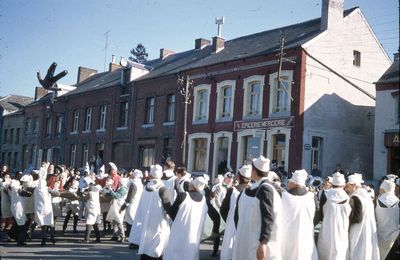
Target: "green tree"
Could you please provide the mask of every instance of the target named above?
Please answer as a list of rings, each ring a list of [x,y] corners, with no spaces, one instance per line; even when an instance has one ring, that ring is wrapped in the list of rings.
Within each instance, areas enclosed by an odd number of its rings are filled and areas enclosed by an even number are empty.
[[[148,52],[147,54],[146,49],[143,44],[139,43],[136,47],[136,48],[131,49],[130,52],[133,55],[129,57],[129,60],[132,61],[139,63],[143,63],[147,61],[148,57]]]

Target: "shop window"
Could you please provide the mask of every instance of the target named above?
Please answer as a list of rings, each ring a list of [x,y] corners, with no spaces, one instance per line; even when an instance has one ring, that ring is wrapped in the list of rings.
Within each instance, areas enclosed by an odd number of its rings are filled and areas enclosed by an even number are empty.
[[[154,146],[140,146],[139,149],[139,164],[142,168],[145,167],[149,167],[154,164],[155,154],[155,150]]]
[[[196,138],[198,139],[193,139],[193,145],[192,147],[193,151],[192,170],[196,172],[204,172],[208,169],[206,169],[207,151],[207,140],[209,139],[203,138]]]

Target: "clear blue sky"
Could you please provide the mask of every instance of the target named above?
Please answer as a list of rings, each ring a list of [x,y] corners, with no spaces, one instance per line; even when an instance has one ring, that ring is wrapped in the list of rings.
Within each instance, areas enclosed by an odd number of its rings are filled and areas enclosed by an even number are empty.
[[[79,65],[103,71],[104,67],[106,34],[108,30],[107,65],[111,58],[111,54],[115,54],[118,61],[120,56],[129,57],[131,49],[139,43],[144,43],[151,60],[158,57],[160,48],[166,48],[179,52],[194,48],[194,40],[201,37],[210,39],[216,35],[217,29],[214,18],[224,15],[226,20],[222,30],[222,36],[228,40],[237,37],[321,17],[321,0],[150,0],[0,0],[0,96],[12,94],[34,96],[34,87],[38,85],[36,70],[40,69],[43,75],[53,61],[58,63],[57,72],[67,69],[70,74],[59,81],[64,84],[75,84]],[[359,6],[390,57],[399,49],[399,0],[345,0],[345,9]]]

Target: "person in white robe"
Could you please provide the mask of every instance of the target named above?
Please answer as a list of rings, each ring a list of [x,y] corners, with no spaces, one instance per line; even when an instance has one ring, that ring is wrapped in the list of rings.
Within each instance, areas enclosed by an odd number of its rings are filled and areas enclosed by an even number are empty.
[[[345,189],[350,197],[350,205],[352,209],[350,217],[349,240],[349,260],[375,260],[380,258],[378,243],[375,214],[374,211],[374,205],[371,197],[367,190],[362,187],[363,180],[362,179],[362,175],[356,173],[349,176]]]
[[[129,183],[128,194],[123,207],[126,207],[126,211],[124,219],[127,229],[127,233],[129,237],[128,240],[130,242],[129,249],[138,249],[139,239],[137,234],[141,234],[141,223],[136,220],[140,219],[136,217],[138,210],[139,203],[143,192],[143,188],[142,179],[143,175],[142,171],[136,169],[132,171]]]
[[[251,165],[243,165],[239,170],[237,176],[238,185],[228,188],[226,195],[223,201],[220,209],[220,213],[222,217],[226,223],[225,228],[221,250],[220,257],[221,260],[228,260],[232,259],[233,255],[233,247],[236,235],[236,228],[234,220],[237,199],[240,193],[247,188],[251,188],[250,182],[252,167]]]
[[[99,193],[101,189],[101,185],[96,185],[93,183],[89,183],[88,189],[84,191],[82,195],[82,199],[86,201],[85,208],[86,225],[85,236],[83,242],[86,243],[91,243],[90,237],[92,229],[94,230],[96,239],[94,242],[96,243],[100,243],[100,234],[98,226],[101,222],[101,214],[99,197]]]
[[[77,194],[79,187],[79,181],[75,179],[73,179],[68,188],[68,193],[70,194],[70,198],[64,198],[66,211],[67,212],[63,225],[62,233],[65,233],[68,225],[69,220],[72,215],[73,219],[73,232],[77,234],[77,226],[79,218],[79,210],[80,212],[79,205],[80,205]]]
[[[399,234],[399,200],[395,194],[395,183],[391,180],[384,180],[380,186],[379,195],[376,202],[375,213],[377,223],[378,245],[379,245],[380,259],[383,260],[386,258],[391,249]]]
[[[27,244],[25,243],[28,227],[26,213],[25,215],[26,202],[25,198],[19,194],[21,188],[20,181],[12,179],[9,187],[9,192],[11,203],[11,211],[15,221],[14,227],[15,229],[15,237],[17,242],[17,246],[23,246]]]
[[[174,203],[171,207],[166,207],[166,210],[169,216],[173,219],[173,223],[171,227],[171,231],[169,239],[163,259],[166,260],[186,260],[188,259],[195,260],[199,259],[199,248],[201,236],[204,228],[204,225],[207,212],[207,207],[204,195],[202,191],[207,183],[206,179],[202,176],[196,178],[189,183],[189,192],[179,193]]]
[[[176,182],[176,188],[177,192],[183,192],[187,191],[185,187],[187,187],[191,180],[191,174],[188,172],[187,172],[185,167],[178,167],[176,171],[176,177],[177,175]]]
[[[275,187],[270,182],[268,179],[270,160],[261,155],[260,157],[253,159],[251,178],[254,182],[251,188],[245,190],[240,194],[236,208],[235,217],[237,225],[236,238],[234,242],[233,255],[233,260],[254,259],[274,259],[278,260],[282,259],[281,254],[281,215],[282,211],[281,206],[281,198]]]
[[[119,186],[116,191],[112,191],[109,193],[112,198],[110,208],[107,214],[106,220],[112,224],[113,228],[113,235],[111,239],[113,241],[118,241],[125,242],[125,232],[123,222],[125,214],[125,208],[121,208],[124,203],[128,192],[127,185],[129,180],[125,178],[121,178]]]
[[[318,238],[317,248],[318,254],[320,260],[343,260],[348,259],[348,241],[349,218],[351,210],[349,203],[349,197],[344,190],[345,182],[344,174],[337,172],[333,174],[331,183],[332,188],[325,191],[321,197],[320,206],[323,214],[323,218]]]
[[[164,188],[165,186],[168,190],[170,201],[174,201],[176,196],[176,191],[175,186],[177,178],[174,171],[175,169],[175,163],[171,160],[166,160],[165,164],[164,165],[164,170],[162,178],[161,178],[164,184]]]
[[[12,221],[13,216],[11,210],[11,200],[9,194],[9,186],[11,182],[11,179],[9,174],[4,174],[3,178],[4,180],[0,183],[1,199],[1,212],[2,218],[1,216],[2,226],[3,230],[7,230],[9,225],[8,223]]]
[[[294,172],[291,179],[288,180],[287,187],[288,191],[282,193],[282,208],[284,209],[282,212],[282,223],[285,223],[282,227],[282,241],[286,241],[282,245],[282,259],[289,260],[318,260],[318,255],[314,240],[314,218],[316,207],[315,195],[307,190],[306,183],[308,176],[307,172],[303,169]]]
[[[164,204],[169,202],[168,195],[165,188],[163,194],[160,189],[164,186],[161,180],[163,172],[161,165],[151,165],[149,174],[150,180],[146,185],[142,195],[138,210],[142,219],[138,220],[142,223],[142,227],[138,252],[142,259],[161,259],[164,253],[170,233],[170,220],[163,207]]]

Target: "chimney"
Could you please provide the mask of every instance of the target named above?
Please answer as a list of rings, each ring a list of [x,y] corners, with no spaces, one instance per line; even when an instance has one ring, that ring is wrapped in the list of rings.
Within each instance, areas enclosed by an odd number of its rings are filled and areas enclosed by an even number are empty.
[[[196,50],[201,49],[202,49],[207,46],[211,44],[211,41],[206,39],[200,38],[199,38],[195,40],[195,48]]]
[[[97,70],[92,69],[79,66],[78,69],[77,83],[79,83],[87,79],[93,75],[97,73]]]
[[[36,87],[35,90],[35,95],[34,100],[36,101],[38,100],[47,94],[48,92],[45,88],[41,87]]]
[[[224,45],[225,39],[221,37],[217,36],[213,37],[212,47],[212,51],[213,53],[217,53],[222,50],[224,49]]]
[[[343,21],[344,4],[344,0],[322,0],[321,24],[321,31],[332,29]]]
[[[113,71],[117,69],[121,68],[121,65],[116,63],[115,55],[112,55],[112,59],[110,63],[109,64],[109,72]]]
[[[162,59],[162,60],[171,55],[175,54],[175,52],[164,48],[163,48],[161,49],[160,50],[160,59]]]

